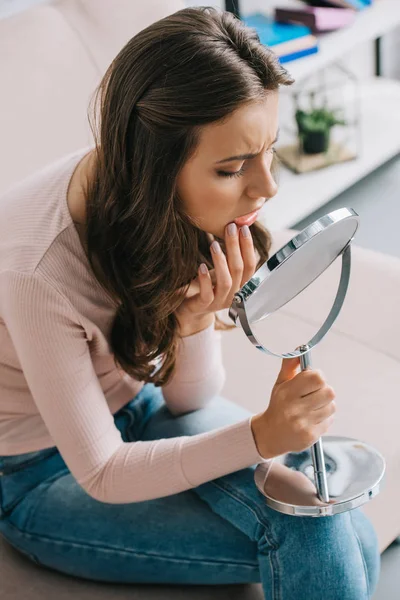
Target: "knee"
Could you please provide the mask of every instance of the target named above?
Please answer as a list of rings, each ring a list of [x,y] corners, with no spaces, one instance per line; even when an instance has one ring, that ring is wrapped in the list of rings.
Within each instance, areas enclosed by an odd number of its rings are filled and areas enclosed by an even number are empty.
[[[358,528],[354,526],[352,511],[330,518],[333,527],[329,527],[330,538],[329,542],[332,546],[332,565],[341,581],[341,585],[344,593],[343,598],[371,598],[376,582],[376,573],[379,569],[379,553],[377,549],[376,537],[373,532],[364,532],[363,536],[359,535]]]
[[[278,552],[281,557],[287,556],[296,557],[296,567],[306,575],[314,565],[316,577],[319,572],[322,584],[330,586],[337,591],[335,597],[351,600],[366,600],[370,598],[376,586],[379,570],[379,556],[376,539],[372,527],[360,537],[349,512],[331,517],[316,518],[281,515],[275,523],[275,536],[279,547]]]
[[[360,509],[356,509],[349,513],[352,523],[355,535],[357,539],[364,562],[367,573],[371,595],[373,594],[377,586],[380,574],[381,562],[378,539],[372,523]]]

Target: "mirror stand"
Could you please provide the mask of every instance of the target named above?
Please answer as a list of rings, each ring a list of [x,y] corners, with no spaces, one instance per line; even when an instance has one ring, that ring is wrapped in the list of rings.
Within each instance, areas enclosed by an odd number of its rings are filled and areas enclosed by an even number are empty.
[[[321,438],[311,447],[311,454],[313,463],[315,484],[317,495],[322,502],[329,503],[330,500],[329,495],[325,461],[322,440]],[[303,345],[298,349],[303,353],[300,357],[300,365],[302,371],[312,366],[311,361],[311,351],[307,351],[308,345]]]

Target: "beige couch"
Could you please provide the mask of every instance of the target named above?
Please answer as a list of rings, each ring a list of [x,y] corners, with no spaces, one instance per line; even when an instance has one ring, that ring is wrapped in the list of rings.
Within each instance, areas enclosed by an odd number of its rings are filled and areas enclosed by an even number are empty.
[[[107,65],[129,38],[146,25],[182,7],[180,0],[59,0],[43,4],[0,22],[0,165],[0,191],[53,160],[92,141],[85,111],[91,95]],[[387,480],[382,493],[364,508],[377,529],[381,551],[400,534],[400,442],[399,438],[400,360],[399,336],[400,260],[361,248],[354,245],[353,251],[352,279],[344,307],[333,329],[313,354],[313,365],[322,369],[337,395],[338,415],[331,432],[355,437],[371,443],[383,453],[387,461]],[[224,394],[255,413],[266,407],[271,389],[280,368],[280,360],[265,356],[252,347],[241,330],[224,333],[224,348],[227,377]],[[272,323],[269,333],[270,344],[283,328],[293,328],[299,335],[299,344],[308,341],[328,312],[338,278],[340,265],[338,260],[313,286],[314,294],[298,301],[295,307],[284,311]],[[0,541],[1,571],[0,595],[9,598],[53,597],[61,576],[32,566]],[[76,593],[78,598],[128,597],[127,588],[110,588],[63,578],[56,595]],[[273,232],[274,250],[295,234],[293,230]],[[256,585],[251,593],[245,588],[241,597],[262,598]],[[154,589],[140,587],[144,598],[154,598]],[[191,598],[203,597],[203,591],[191,589]],[[221,593],[210,588],[206,593],[221,599]],[[24,579],[29,576],[29,593]],[[167,598],[167,591],[161,591],[160,596]],[[173,596],[180,597],[176,589]]]

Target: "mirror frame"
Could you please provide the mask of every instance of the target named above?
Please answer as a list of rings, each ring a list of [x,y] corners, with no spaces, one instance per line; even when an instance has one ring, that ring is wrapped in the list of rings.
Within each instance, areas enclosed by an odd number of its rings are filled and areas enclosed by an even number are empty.
[[[351,244],[359,225],[359,216],[352,208],[340,208],[316,220],[295,236],[271,257],[258,269],[249,281],[244,284],[240,290],[236,293],[229,311],[229,316],[237,327],[239,322],[248,338],[256,348],[270,355],[282,358],[292,358],[303,355],[317,345],[331,328],[339,314],[345,299],[349,283],[351,268]],[[308,343],[303,345],[307,351],[296,350],[285,354],[275,353],[266,348],[257,338],[251,328],[246,311],[246,302],[261,284],[270,277],[271,273],[280,268],[291,255],[302,246],[326,229],[339,222],[348,219],[355,220],[357,225],[353,235],[337,257],[335,257],[325,270],[341,255],[342,259],[342,266],[339,287],[332,307],[327,318],[317,333]],[[307,288],[318,276],[302,290]]]

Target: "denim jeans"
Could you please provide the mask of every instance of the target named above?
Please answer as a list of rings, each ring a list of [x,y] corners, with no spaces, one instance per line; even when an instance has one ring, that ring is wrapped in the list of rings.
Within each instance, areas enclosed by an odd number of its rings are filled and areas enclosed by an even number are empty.
[[[317,518],[287,516],[270,509],[254,483],[254,465],[181,493],[148,501],[120,504],[102,503],[89,496],[73,479],[57,447],[15,456],[0,456],[0,532],[9,543],[36,563],[78,577],[107,582],[210,585],[227,584],[261,583],[266,600],[368,600],[372,595],[379,577],[380,559],[375,532],[370,522],[359,509],[331,517]],[[201,433],[242,420],[251,413],[222,397],[215,397],[203,408],[174,418],[167,408],[160,389],[147,383],[138,395],[113,416],[124,441],[149,440]]]

